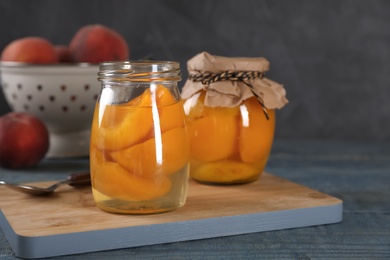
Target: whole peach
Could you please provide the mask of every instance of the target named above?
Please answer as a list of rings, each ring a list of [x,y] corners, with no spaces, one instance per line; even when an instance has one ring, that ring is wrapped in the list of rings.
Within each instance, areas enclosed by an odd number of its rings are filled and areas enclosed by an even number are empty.
[[[75,34],[71,40],[69,48],[74,61],[79,62],[99,63],[105,61],[116,61],[129,59],[129,48],[125,39],[117,32],[112,29],[97,23],[96,25],[87,25],[80,28]]]
[[[55,50],[58,60],[58,62],[71,62],[73,61],[72,56],[68,47],[69,46],[61,45],[57,45],[53,47],[55,48]]]
[[[56,53],[54,47],[50,42],[43,38],[39,37],[25,37],[13,41],[8,44],[3,50],[1,56],[1,61],[6,61],[25,62],[39,64],[46,64],[55,63],[58,61]]]
[[[37,118],[30,114],[22,112],[10,112],[0,117],[0,166],[13,169],[32,167],[41,161],[47,152],[49,147],[49,134],[45,125]]]

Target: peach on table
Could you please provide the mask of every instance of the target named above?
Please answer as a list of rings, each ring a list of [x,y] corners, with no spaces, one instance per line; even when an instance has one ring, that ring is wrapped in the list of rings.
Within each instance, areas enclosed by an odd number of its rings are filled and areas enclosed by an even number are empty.
[[[45,124],[38,118],[28,113],[22,112],[10,112],[0,116],[0,167],[15,169],[32,167],[38,164],[45,156],[49,148],[49,133]]]

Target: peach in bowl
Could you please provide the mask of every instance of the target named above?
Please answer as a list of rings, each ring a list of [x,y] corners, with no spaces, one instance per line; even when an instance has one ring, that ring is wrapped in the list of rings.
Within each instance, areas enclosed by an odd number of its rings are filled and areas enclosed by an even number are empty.
[[[1,88],[7,102],[13,111],[18,112],[27,112],[41,119],[46,125],[49,131],[50,141],[49,150],[46,157],[73,157],[88,156],[89,152],[89,146],[90,130],[95,103],[100,92],[100,84],[97,80],[98,64],[78,63],[36,64],[17,62],[3,62],[0,63],[0,78]]]

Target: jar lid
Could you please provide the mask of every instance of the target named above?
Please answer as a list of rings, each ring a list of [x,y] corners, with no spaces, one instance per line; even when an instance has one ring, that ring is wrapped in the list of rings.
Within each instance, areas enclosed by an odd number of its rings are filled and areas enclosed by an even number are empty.
[[[266,71],[268,71],[270,64],[268,60],[262,57],[253,58],[251,57],[230,57],[214,56],[206,52],[201,52],[188,61],[187,66],[189,76],[182,90],[181,94],[183,99],[187,99],[199,91],[206,91],[205,101],[205,105],[211,107],[234,107],[239,105],[245,100],[255,95],[266,109],[282,108],[288,101],[286,98],[286,92],[283,85],[264,77]]]

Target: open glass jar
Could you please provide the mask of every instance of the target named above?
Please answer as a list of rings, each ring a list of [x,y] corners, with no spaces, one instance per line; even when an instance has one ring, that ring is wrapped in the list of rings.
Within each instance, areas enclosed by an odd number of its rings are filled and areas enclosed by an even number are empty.
[[[182,96],[184,103],[190,147],[191,162],[190,175],[194,180],[208,184],[234,184],[251,182],[257,180],[264,170],[270,154],[274,136],[275,124],[275,108],[280,108],[287,103],[283,86],[264,77],[264,73],[269,67],[269,62],[263,58],[230,58],[215,56],[203,52],[188,61],[189,77],[182,91]]]
[[[139,61],[141,62],[105,62],[100,65],[99,79],[102,83],[102,89],[96,105],[91,131],[90,162],[93,196],[97,206],[103,210],[116,213],[141,214],[156,213],[174,210],[184,205],[187,193],[189,162],[189,149],[183,105],[177,83],[180,79],[180,70],[179,63],[173,62]]]

